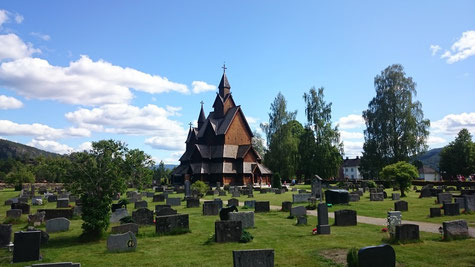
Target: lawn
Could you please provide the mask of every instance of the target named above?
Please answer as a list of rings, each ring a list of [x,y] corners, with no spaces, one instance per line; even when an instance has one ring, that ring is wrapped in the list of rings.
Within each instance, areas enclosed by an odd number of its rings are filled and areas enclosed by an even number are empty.
[[[205,244],[214,230],[214,222],[219,216],[201,216],[201,208],[186,209],[183,202],[182,206],[177,208],[178,212],[190,214],[190,225],[191,233],[174,236],[155,236],[153,226],[141,227],[138,237],[138,246],[136,252],[122,253],[108,253],[106,247],[106,237],[97,242],[87,243],[80,243],[77,239],[81,232],[81,219],[72,220],[69,232],[50,234],[50,242],[41,249],[44,262],[55,262],[66,261],[79,262],[84,266],[232,266],[232,250],[270,248],[275,249],[275,266],[340,266],[321,256],[326,251],[336,249],[346,250],[352,247],[360,247],[380,244],[386,233],[382,233],[380,226],[361,224],[350,227],[331,227],[332,235],[318,236],[310,234],[316,223],[316,217],[309,217],[309,226],[295,226],[295,220],[287,219],[288,213],[275,211],[263,214],[259,213],[255,215],[255,228],[249,230],[255,238],[249,243]],[[475,239],[446,242],[441,241],[440,235],[421,232],[421,243],[392,246],[396,251],[397,261],[405,266],[472,266],[475,261],[475,254],[472,249],[475,245]],[[281,195],[269,194],[260,194],[255,191],[255,199],[270,200],[273,205],[278,205],[285,200],[291,200],[291,192]],[[0,252],[0,265],[7,265],[11,259],[11,253],[2,248]],[[2,190],[0,194],[0,203],[18,194],[11,190]],[[14,226],[14,231],[20,230],[26,226],[26,216],[24,215],[23,222]],[[4,221],[7,207],[2,205],[0,209],[0,221]],[[151,198],[143,198],[150,202],[149,208],[161,203],[151,203]],[[26,262],[7,266],[26,266]],[[54,208],[56,203],[47,203],[47,207]],[[129,214],[133,209],[133,205],[128,205]],[[248,197],[241,197],[239,201],[244,201]],[[37,209],[32,206],[32,213]],[[221,199],[229,199],[229,195]]]

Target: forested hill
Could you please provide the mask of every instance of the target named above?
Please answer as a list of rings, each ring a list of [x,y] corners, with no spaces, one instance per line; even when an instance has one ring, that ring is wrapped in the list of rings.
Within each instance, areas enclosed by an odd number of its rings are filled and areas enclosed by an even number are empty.
[[[429,166],[435,170],[439,171],[440,152],[441,152],[443,148],[434,148],[436,149],[432,149],[423,154],[418,156],[417,159],[419,160],[425,165]]]
[[[41,155],[48,157],[53,157],[60,156],[59,154],[53,153],[38,149],[33,147],[18,143],[2,139],[0,139],[0,160],[3,159],[12,158],[20,160],[33,159]]]

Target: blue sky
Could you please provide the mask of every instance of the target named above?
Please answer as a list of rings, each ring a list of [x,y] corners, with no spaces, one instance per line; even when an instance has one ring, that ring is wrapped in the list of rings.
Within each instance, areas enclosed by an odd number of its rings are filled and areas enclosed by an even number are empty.
[[[339,125],[344,143],[346,156],[353,157],[361,153],[364,125],[360,115],[375,94],[373,78],[391,64],[400,63],[417,84],[417,99],[421,102],[425,117],[431,120],[430,148],[440,147],[453,140],[457,132],[464,127],[475,133],[475,2],[471,1],[331,1],[61,1],[6,1],[0,3],[0,137],[55,152],[64,153],[88,148],[89,142],[107,138],[122,140],[131,147],[143,149],[157,161],[176,163],[183,150],[189,122],[196,121],[203,100],[206,113],[210,112],[222,71],[221,67],[224,61],[234,98],[242,107],[253,129],[259,130],[259,123],[267,121],[270,104],[279,91],[287,98],[289,109],[298,111],[298,121],[305,122],[303,94],[313,87],[325,87],[325,100],[332,103],[332,120]]]

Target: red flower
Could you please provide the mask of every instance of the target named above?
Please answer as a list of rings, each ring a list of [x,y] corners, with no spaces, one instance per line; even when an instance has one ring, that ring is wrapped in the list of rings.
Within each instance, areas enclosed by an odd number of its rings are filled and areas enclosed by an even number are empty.
[[[381,231],[384,232],[388,232],[388,228],[382,228]]]

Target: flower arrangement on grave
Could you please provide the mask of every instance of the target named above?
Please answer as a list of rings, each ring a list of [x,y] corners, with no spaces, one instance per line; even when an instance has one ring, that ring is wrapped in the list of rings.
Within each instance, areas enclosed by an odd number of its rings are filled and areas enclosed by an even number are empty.
[[[312,234],[315,235],[317,234],[317,228],[315,228],[312,230]]]
[[[385,227],[380,230],[383,232],[388,232],[388,228]]]

